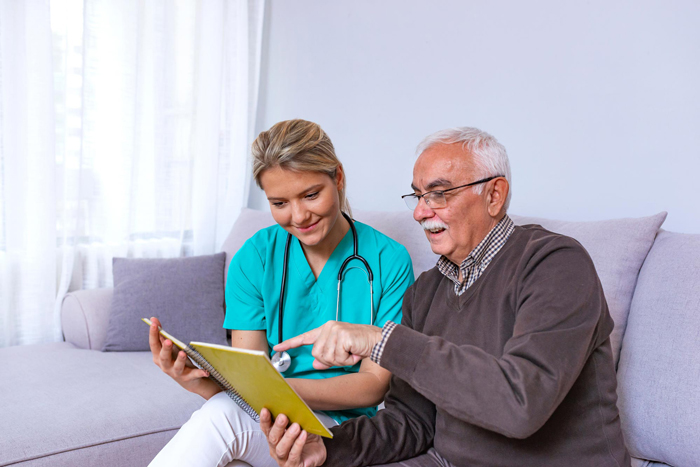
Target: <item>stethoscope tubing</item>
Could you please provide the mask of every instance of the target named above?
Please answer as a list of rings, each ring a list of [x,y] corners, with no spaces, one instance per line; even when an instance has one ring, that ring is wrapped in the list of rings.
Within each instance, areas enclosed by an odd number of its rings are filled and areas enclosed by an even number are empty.
[[[353,240],[353,254],[347,257],[342,264],[338,273],[337,301],[336,312],[336,322],[339,318],[339,311],[341,283],[348,264],[353,260],[359,260],[364,264],[370,288],[370,324],[373,324],[374,319],[373,312],[373,272],[367,260],[358,253],[358,241],[357,232],[355,227],[353,221],[347,213],[342,212],[342,214],[349,224],[352,232]],[[288,233],[285,245],[283,265],[283,270],[280,293],[278,313],[278,343],[283,342],[283,334],[284,302],[286,290],[286,284],[289,254],[289,250],[292,239],[292,235]],[[273,362],[280,372],[285,371],[290,367],[291,359],[286,352],[282,352],[275,355]]]

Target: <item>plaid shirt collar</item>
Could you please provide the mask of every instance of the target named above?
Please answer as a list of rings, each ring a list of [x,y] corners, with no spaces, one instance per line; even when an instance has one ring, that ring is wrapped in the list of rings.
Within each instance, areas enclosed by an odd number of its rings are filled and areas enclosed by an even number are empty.
[[[443,255],[438,259],[437,266],[439,271],[453,282],[455,286],[455,293],[460,296],[478,279],[494,257],[507,241],[514,229],[514,224],[510,217],[506,214],[478,245],[473,249],[459,267]],[[459,273],[460,269],[462,273],[462,282],[459,281]]]

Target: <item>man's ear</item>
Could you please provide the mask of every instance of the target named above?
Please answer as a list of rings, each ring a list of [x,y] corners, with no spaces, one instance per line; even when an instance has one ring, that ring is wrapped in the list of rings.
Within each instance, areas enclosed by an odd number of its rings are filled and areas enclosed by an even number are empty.
[[[509,182],[503,177],[499,177],[487,185],[488,194],[487,197],[487,208],[490,216],[495,218],[499,216],[505,204],[509,190]]]

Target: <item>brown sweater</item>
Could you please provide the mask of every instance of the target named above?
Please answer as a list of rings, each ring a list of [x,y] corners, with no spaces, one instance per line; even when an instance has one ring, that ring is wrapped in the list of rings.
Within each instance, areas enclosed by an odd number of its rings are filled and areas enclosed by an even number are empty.
[[[435,268],[423,273],[404,295],[402,325],[396,327],[386,344],[380,364],[393,373],[385,409],[372,418],[362,417],[348,421],[333,429],[334,439],[325,441],[328,451],[327,466],[360,466],[386,463],[417,456],[432,446],[454,466],[630,466],[630,458],[624,444],[616,401],[616,379],[609,336],[613,327],[601,285],[589,255],[577,241],[531,225],[517,228],[483,274],[462,296],[455,296],[453,284]]]

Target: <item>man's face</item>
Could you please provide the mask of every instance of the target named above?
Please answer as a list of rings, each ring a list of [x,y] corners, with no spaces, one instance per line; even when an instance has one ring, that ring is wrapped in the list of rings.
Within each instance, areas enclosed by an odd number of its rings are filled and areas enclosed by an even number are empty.
[[[471,186],[444,193],[447,203],[443,208],[430,208],[422,198],[414,212],[414,219],[422,225],[434,253],[446,256],[451,261],[459,265],[487,234],[495,223],[487,211],[486,189],[480,196],[476,194]],[[412,188],[417,195],[431,191],[444,190],[476,181],[478,178],[472,162],[472,156],[463,150],[461,143],[434,145],[422,153],[414,165]]]

